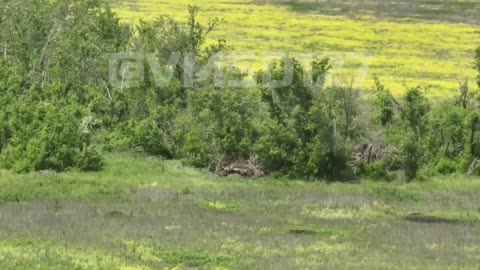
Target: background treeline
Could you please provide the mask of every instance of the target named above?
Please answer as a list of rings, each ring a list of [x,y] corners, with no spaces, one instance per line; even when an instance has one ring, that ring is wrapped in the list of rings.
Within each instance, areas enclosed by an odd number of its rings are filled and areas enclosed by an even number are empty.
[[[409,180],[429,175],[457,173],[480,174],[480,91],[468,89],[467,83],[460,83],[457,97],[432,101],[425,94],[436,89],[417,87],[407,89],[403,97],[394,97],[378,78],[374,91],[353,89],[347,81],[339,81],[328,87],[323,84],[325,76],[331,69],[328,59],[313,60],[311,72],[290,56],[272,63],[270,72],[273,79],[283,78],[286,60],[293,61],[293,83],[286,87],[274,88],[264,83],[265,71],[257,71],[255,78],[257,86],[251,89],[215,85],[212,78],[196,82],[193,88],[183,86],[184,72],[180,66],[173,71],[172,83],[165,87],[157,86],[151,67],[145,59],[145,78],[139,86],[120,89],[111,85],[109,79],[109,56],[115,52],[137,52],[156,55],[160,63],[167,63],[172,53],[180,51],[181,57],[193,52],[198,67],[203,66],[214,53],[231,49],[223,39],[214,44],[205,45],[206,36],[223,20],[211,20],[206,24],[198,24],[196,7],[189,7],[190,16],[187,23],[181,23],[169,17],[161,17],[152,22],[142,21],[134,26],[122,23],[104,2],[93,0],[4,0],[0,12],[1,59],[0,66],[0,167],[20,172],[51,169],[59,171],[70,169],[101,170],[103,163],[102,152],[118,149],[129,149],[170,159],[181,159],[193,166],[208,168],[212,171],[219,172],[235,165],[243,166],[241,172],[255,170],[254,175],[273,174],[305,179],[349,180],[362,176],[378,179],[390,179],[399,174]],[[232,67],[224,69],[225,78],[244,78],[246,74]],[[480,73],[480,48],[472,62]],[[314,84],[305,84],[306,78]]]

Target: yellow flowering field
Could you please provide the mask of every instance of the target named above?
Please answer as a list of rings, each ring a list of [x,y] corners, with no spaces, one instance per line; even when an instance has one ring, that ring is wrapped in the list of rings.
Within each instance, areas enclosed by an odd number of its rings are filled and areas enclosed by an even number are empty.
[[[236,52],[259,54],[256,58],[250,59],[245,63],[240,62],[240,66],[255,69],[261,68],[265,61],[264,53],[285,54],[308,54],[321,56],[325,55],[343,59],[339,72],[345,77],[353,77],[358,73],[362,63],[366,61],[369,67],[366,79],[361,84],[366,88],[371,88],[373,84],[373,77],[377,76],[396,93],[401,93],[405,88],[418,85],[431,86],[430,95],[436,96],[456,93],[459,81],[469,80],[474,88],[473,51],[480,43],[480,29],[477,25],[469,24],[400,18],[377,18],[369,15],[347,16],[322,15],[322,11],[297,11],[287,5],[271,4],[267,1],[243,0],[128,0],[115,2],[115,10],[124,19],[134,22],[139,19],[153,19],[161,15],[169,15],[181,20],[186,19],[188,4],[195,4],[200,7],[202,20],[216,17],[225,18],[226,22],[209,37],[214,41],[221,38],[226,39]]]

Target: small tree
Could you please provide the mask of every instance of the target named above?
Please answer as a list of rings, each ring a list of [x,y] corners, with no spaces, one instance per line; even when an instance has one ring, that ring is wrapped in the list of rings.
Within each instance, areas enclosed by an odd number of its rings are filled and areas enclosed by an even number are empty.
[[[408,90],[404,98],[404,104],[402,112],[402,117],[419,138],[422,136],[426,122],[426,115],[430,109],[430,105],[421,88],[417,87]]]
[[[477,47],[475,58],[475,67],[478,72],[477,78],[477,82],[479,89],[480,87],[480,46],[478,49]]]
[[[224,40],[220,40],[216,43],[206,48],[203,48],[209,34],[217,28],[225,20],[218,18],[211,19],[205,24],[200,24],[198,17],[199,8],[194,5],[189,5],[189,14],[187,23],[183,23],[174,19],[170,16],[161,16],[152,22],[141,21],[136,28],[137,33],[132,42],[135,50],[147,53],[155,53],[160,63],[168,63],[174,55],[179,56],[178,62],[175,67],[174,77],[179,80],[183,80],[184,76],[188,76],[193,74],[184,74],[184,69],[189,67],[184,67],[184,59],[191,57],[194,62],[205,64],[209,55],[227,48]],[[193,71],[197,71],[195,66]]]
[[[392,95],[388,89],[382,84],[378,78],[375,78],[375,83],[376,87],[375,88],[376,92],[375,93],[375,103],[377,111],[377,116],[382,126],[386,126],[388,124],[392,122],[394,114],[394,100]]]

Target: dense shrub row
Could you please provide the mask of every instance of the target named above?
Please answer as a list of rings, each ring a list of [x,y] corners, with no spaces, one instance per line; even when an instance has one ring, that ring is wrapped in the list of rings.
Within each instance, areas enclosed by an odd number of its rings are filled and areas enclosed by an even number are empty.
[[[5,168],[23,172],[27,171],[52,169],[60,171],[71,168],[77,168],[83,170],[99,170],[102,166],[102,159],[93,143],[95,131],[99,126],[100,120],[111,116],[111,101],[106,98],[104,82],[108,77],[108,62],[104,58],[109,52],[125,50],[131,35],[129,27],[122,25],[108,7],[98,1],[64,1],[30,0],[14,1],[8,0],[3,2],[0,17],[1,56],[0,63],[0,165]]]
[[[327,87],[323,84],[325,76],[332,68],[328,59],[313,60],[311,72],[289,56],[272,63],[268,73],[272,79],[282,78],[286,68],[293,68],[293,83],[287,86],[275,87],[265,82],[267,71],[258,71],[254,79],[257,86],[250,89],[214,84],[211,76],[195,82],[194,87],[184,85],[185,69],[178,66],[172,70],[172,83],[158,86],[156,72],[145,57],[146,76],[136,87],[114,87],[109,80],[108,57],[111,53],[128,51],[155,54],[159,62],[167,63],[173,53],[178,52],[181,60],[191,52],[198,66],[205,65],[213,53],[232,49],[222,40],[209,46],[205,44],[206,37],[222,20],[211,20],[206,26],[197,22],[197,7],[190,7],[190,17],[185,25],[166,16],[151,22],[141,22],[132,27],[123,24],[107,6],[99,1],[61,0],[9,0],[0,15],[0,28],[2,55],[0,62],[0,166],[17,171],[78,169],[85,170],[100,170],[103,162],[99,151],[122,148],[131,149],[166,158],[182,159],[192,165],[217,170],[219,166],[257,157],[265,173],[308,179],[330,179],[349,180],[361,175],[378,179],[391,179],[393,171],[404,172],[406,179],[415,179],[420,175],[462,173],[480,173],[477,160],[480,156],[480,91],[469,91],[466,83],[461,85],[457,97],[433,102],[426,97],[427,89],[419,87],[409,88],[403,97],[394,97],[378,79],[373,95],[358,91],[346,83],[340,83]],[[222,68],[225,78],[244,78],[238,68]],[[480,70],[480,48],[476,53],[476,69]],[[201,76],[194,65],[194,77]],[[290,60],[294,65],[284,65]]]

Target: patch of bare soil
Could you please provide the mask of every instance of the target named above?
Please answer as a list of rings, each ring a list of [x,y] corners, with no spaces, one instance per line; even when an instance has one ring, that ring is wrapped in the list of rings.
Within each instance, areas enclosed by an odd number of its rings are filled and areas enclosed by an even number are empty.
[[[420,213],[414,213],[407,215],[404,219],[411,222],[424,223],[441,223],[456,224],[461,223],[461,221],[457,219],[446,218],[434,216],[425,215]]]

